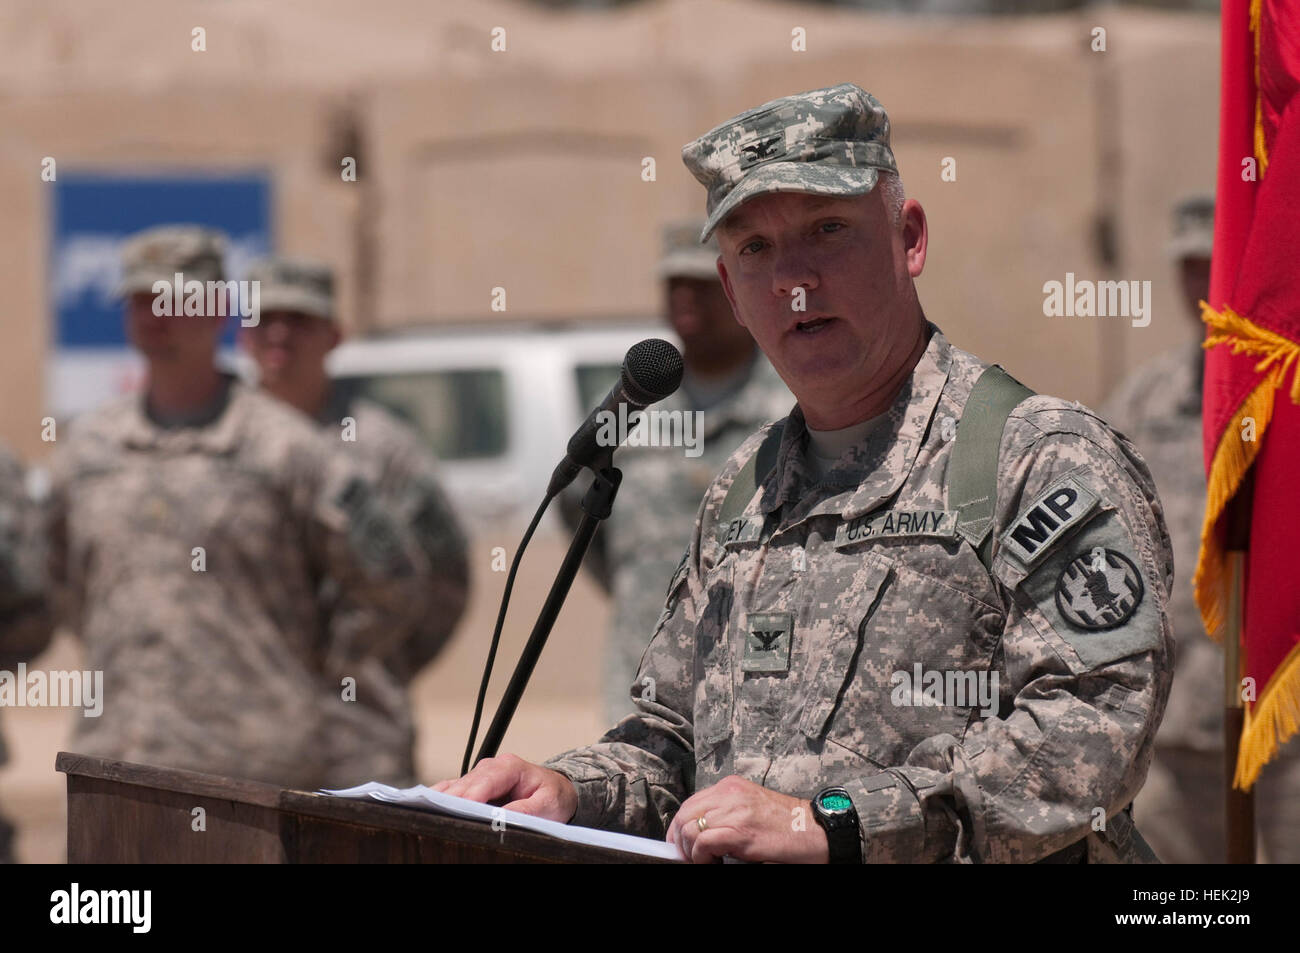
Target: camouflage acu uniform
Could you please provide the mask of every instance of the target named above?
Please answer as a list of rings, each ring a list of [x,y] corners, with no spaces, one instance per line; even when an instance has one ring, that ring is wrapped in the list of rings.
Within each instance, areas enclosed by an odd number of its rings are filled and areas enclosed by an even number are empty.
[[[50,583],[60,619],[85,641],[88,668],[104,672],[103,715],[77,719],[73,748],[88,754],[307,787],[351,784],[362,778],[409,778],[411,725],[392,713],[405,710],[381,694],[390,683],[379,662],[406,638],[422,603],[412,553],[360,474],[342,454],[329,452],[309,418],[227,377],[220,397],[201,418],[165,428],[150,418],[141,396],[123,399],[74,421],[53,458],[48,517]],[[125,255],[124,292],[148,289],[155,274],[222,274],[218,242],[202,228],[180,226],[152,230],[132,240]]]
[[[210,426],[163,429],[143,414],[139,397],[123,400],[76,422],[54,459],[51,511],[52,578],[63,619],[85,642],[89,669],[104,671],[104,712],[99,718],[78,718],[74,746],[83,753],[307,787],[373,777],[407,777],[412,728],[401,704],[377,695],[389,684],[378,663],[409,631],[411,562],[368,487],[339,455],[327,452],[310,420],[278,402],[231,381],[228,406]],[[366,629],[344,614],[330,615],[319,591],[327,578],[336,591],[333,603],[366,608]],[[343,700],[343,678],[356,679],[356,702]],[[203,571],[195,571],[194,547],[202,547]]]
[[[1170,544],[1151,476],[1134,447],[1083,406],[1035,394],[1010,413],[998,444],[989,569],[971,542],[978,528],[958,519],[951,490],[953,435],[985,362],[955,347],[931,324],[928,345],[879,426],[817,481],[811,477],[804,420],[798,406],[784,424],[772,469],[754,488],[740,481],[741,515],[718,524],[744,465],[768,439],[766,428],[744,443],[705,493],[687,549],[638,674],[637,710],[591,746],[564,753],[546,764],[573,779],[579,800],[573,823],[662,835],[684,798],[733,774],[788,795],[809,798],[832,783],[847,788],[860,820],[862,859],[870,861],[1154,860],[1126,811],[1144,780],[1168,694],[1173,660],[1167,601],[1173,573]],[[835,195],[865,195],[893,165],[885,110],[862,89],[848,84],[770,102],[718,127],[682,150],[687,165],[709,191],[704,239],[741,200],[766,192],[790,190]],[[949,684],[997,686],[991,713],[959,691],[935,696],[906,684],[938,674]]]
[[[1207,637],[1193,596],[1192,579],[1198,556],[1206,492],[1202,447],[1201,401],[1204,354],[1198,342],[1157,357],[1134,372],[1102,409],[1102,416],[1137,445],[1149,465],[1164,505],[1180,581],[1171,594],[1170,609],[1177,646],[1177,661],[1169,705],[1159,731],[1148,784],[1135,803],[1135,814],[1155,852],[1168,863],[1221,863],[1225,861],[1223,734],[1223,654],[1219,645]],[[1256,787],[1256,810],[1262,857],[1272,861],[1300,862],[1300,742],[1293,740],[1282,747],[1278,759],[1266,766]]]
[[[398,645],[383,662],[394,679],[404,685],[441,651],[463,614],[468,599],[469,573],[466,539],[439,481],[437,461],[420,435],[385,408],[372,401],[350,395],[344,385],[335,385],[318,417],[329,450],[343,450],[374,486],[377,504],[384,506],[395,524],[410,535],[416,552],[424,606],[410,639]],[[248,278],[259,282],[262,312],[288,311],[328,321],[336,321],[333,272],[327,264],[305,258],[271,257],[252,264]],[[396,683],[388,694],[399,698],[402,689]]]
[[[437,462],[421,437],[384,407],[364,398],[348,398],[337,388],[321,418],[328,444],[342,447],[376,488],[377,501],[387,509],[394,522],[414,537],[426,564],[422,573],[427,609],[418,621],[412,636],[385,659],[385,665],[402,684],[410,680],[439,653],[450,638],[465,609],[469,594],[469,568],[466,538],[438,478]],[[356,434],[354,441],[341,440],[343,421],[350,417]]]
[[[805,457],[805,426],[798,408],[786,422],[775,467],[737,519],[719,528],[716,516],[737,473],[768,432],[747,439],[706,493],[686,555],[637,677],[652,679],[653,693],[638,690],[638,710],[591,746],[562,754],[546,764],[575,780],[580,802],[573,823],[662,835],[684,797],[733,773],[786,794],[808,797],[832,783],[848,788],[862,822],[864,858],[870,861],[1036,861],[1085,839],[1091,859],[1136,859],[1146,855],[1124,810],[1141,786],[1168,691],[1172,658],[1166,599],[1171,577],[1169,545],[1150,476],[1134,448],[1085,408],[1046,396],[1029,397],[1010,417],[998,452],[998,493],[991,574],[958,533],[945,486],[951,443],[943,417],[957,419],[984,364],[933,330],[928,347],[888,413],[888,427],[841,459],[820,485],[811,482]],[[922,671],[998,673],[997,715],[983,719],[972,705],[894,705],[896,677]],[[1112,566],[1123,622],[1103,631],[1084,628],[1086,598],[1058,595],[1099,548]],[[1065,487],[1077,500],[1064,527],[1027,558],[1011,534],[1032,522],[1034,505]]]
[[[51,623],[44,591],[39,524],[35,506],[26,493],[22,465],[8,452],[0,447],[0,669],[10,670],[20,661],[30,660],[42,652],[50,641]],[[3,744],[0,740],[0,764],[4,759]]]
[[[0,670],[13,672],[18,663],[29,661],[41,653],[50,641],[51,629],[39,560],[40,544],[37,536],[34,509],[25,491],[22,465],[4,449],[0,447]],[[0,814],[0,863],[12,862],[12,826]],[[4,765],[9,758],[0,732],[0,766]]]

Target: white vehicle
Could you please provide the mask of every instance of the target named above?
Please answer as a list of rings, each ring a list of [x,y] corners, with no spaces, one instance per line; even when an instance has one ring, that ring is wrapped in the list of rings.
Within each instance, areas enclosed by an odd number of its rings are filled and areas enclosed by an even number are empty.
[[[626,350],[646,337],[660,337],[680,345],[666,324],[649,321],[577,328],[497,327],[406,329],[380,337],[344,341],[330,356],[329,371],[341,384],[392,409],[426,436],[442,464],[444,485],[466,522],[527,522],[540,502],[553,469],[563,456],[569,436],[617,380]]]

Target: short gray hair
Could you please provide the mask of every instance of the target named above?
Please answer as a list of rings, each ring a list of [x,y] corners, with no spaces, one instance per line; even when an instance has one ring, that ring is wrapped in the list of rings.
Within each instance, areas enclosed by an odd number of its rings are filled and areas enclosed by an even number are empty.
[[[902,209],[905,199],[904,187],[900,177],[897,173],[881,170],[878,175],[877,189],[880,193],[893,225],[899,226],[902,216]]]

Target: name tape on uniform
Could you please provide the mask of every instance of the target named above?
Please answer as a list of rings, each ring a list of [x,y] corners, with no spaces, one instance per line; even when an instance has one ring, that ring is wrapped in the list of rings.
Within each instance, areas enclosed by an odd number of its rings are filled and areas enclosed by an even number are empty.
[[[759,539],[761,535],[763,524],[762,519],[740,517],[732,520],[721,529],[719,535],[721,543],[725,547],[732,544],[753,542]]]
[[[906,536],[932,537],[951,539],[957,536],[957,511],[916,510],[891,510],[880,514],[863,516],[841,524],[837,529],[834,545],[837,549],[857,544],[870,539]]]
[[[1003,549],[1027,568],[1031,567],[1074,527],[1083,521],[1098,505],[1100,498],[1074,478],[1064,477],[1050,485],[1025,509],[1001,538]]]

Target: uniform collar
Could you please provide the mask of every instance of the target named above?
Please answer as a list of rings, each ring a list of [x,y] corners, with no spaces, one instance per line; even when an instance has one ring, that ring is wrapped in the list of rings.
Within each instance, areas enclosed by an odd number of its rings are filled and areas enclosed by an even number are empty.
[[[165,428],[154,423],[148,416],[145,409],[145,394],[141,393],[132,401],[130,413],[123,431],[122,444],[129,449],[148,450],[165,448],[180,452],[195,450],[213,454],[227,454],[235,449],[242,429],[241,424],[248,411],[249,390],[246,386],[231,375],[223,373],[228,382],[228,393],[224,409],[215,421],[205,426]]]
[[[869,512],[891,497],[903,484],[910,473],[948,377],[952,350],[943,333],[931,322],[926,322],[931,336],[910,377],[902,384],[887,414],[888,423],[838,462],[813,491],[822,498],[806,513],[793,512],[797,519],[838,511],[847,520]],[[759,509],[769,515],[784,504],[797,505],[800,499],[807,496],[813,480],[806,456],[807,428],[801,409],[796,405],[785,424],[776,465],[765,482]]]

